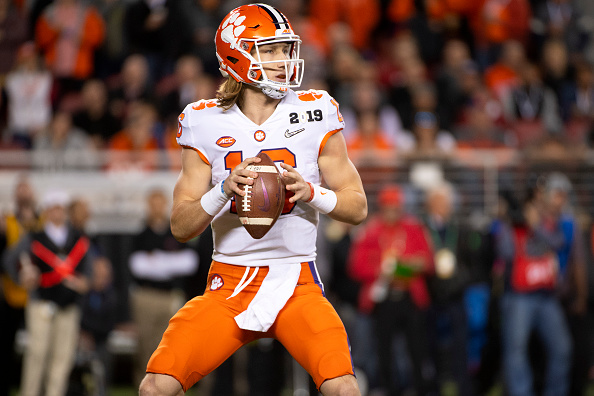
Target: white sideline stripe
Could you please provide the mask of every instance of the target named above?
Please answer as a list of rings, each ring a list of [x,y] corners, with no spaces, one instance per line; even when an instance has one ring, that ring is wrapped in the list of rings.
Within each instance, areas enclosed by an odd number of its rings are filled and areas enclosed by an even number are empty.
[[[273,218],[257,218],[239,217],[240,220],[242,224],[247,225],[271,225],[274,220]]]
[[[251,171],[263,173],[277,173],[278,171],[276,167],[277,166],[263,165],[249,165],[245,168]]]

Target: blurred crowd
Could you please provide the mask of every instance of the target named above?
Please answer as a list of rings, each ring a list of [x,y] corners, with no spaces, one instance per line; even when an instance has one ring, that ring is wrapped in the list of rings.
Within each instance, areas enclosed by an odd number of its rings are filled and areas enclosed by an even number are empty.
[[[484,0],[471,2],[454,0],[377,0],[340,2],[335,0],[275,0],[270,2],[283,11],[303,40],[301,55],[308,66],[302,89],[326,89],[335,97],[347,122],[344,132],[352,156],[454,156],[460,150],[476,148],[501,149],[510,148],[537,155],[568,156],[574,158],[592,146],[592,120],[594,112],[594,6],[588,0]],[[0,0],[0,67],[2,148],[36,150],[33,166],[44,169],[83,168],[149,169],[179,167],[178,157],[157,155],[154,150],[175,148],[176,118],[187,103],[213,97],[221,78],[212,40],[222,17],[242,0],[36,0]],[[97,154],[108,149],[107,159]]]
[[[572,197],[575,192],[570,181],[563,173],[553,172],[539,176],[518,195],[506,190],[501,191],[496,213],[487,219],[476,219],[460,216],[460,194],[452,183],[442,180],[423,190],[420,199],[414,197],[410,188],[388,184],[381,189],[377,197],[378,211],[361,227],[351,232],[345,231],[341,237],[349,240],[348,254],[344,259],[345,274],[340,283],[350,282],[348,288],[331,289],[356,308],[352,325],[353,360],[365,375],[370,389],[380,395],[399,395],[413,388],[417,394],[485,395],[499,385],[507,395],[535,395],[539,394],[584,395],[591,377],[592,357],[592,301],[589,293],[593,264],[591,232],[580,223]]]
[[[441,179],[423,186],[385,184],[369,196],[372,214],[366,224],[353,228],[322,218],[319,264],[328,294],[348,328],[357,375],[364,391],[376,395],[419,394],[482,395],[503,384],[507,395],[582,395],[594,375],[592,269],[594,264],[591,222],[576,205],[576,189],[564,173],[538,173],[518,189],[500,189],[495,211],[479,218],[466,216],[457,186]],[[584,0],[268,0],[286,15],[302,39],[301,55],[306,65],[302,89],[326,89],[340,103],[349,153],[354,160],[427,159],[448,160],[478,149],[513,151],[551,161],[585,158],[594,145],[594,1]],[[12,166],[2,162],[2,151],[32,153],[30,171],[89,171],[178,170],[181,158],[175,139],[178,115],[189,102],[213,97],[221,80],[214,48],[214,34],[223,17],[242,0],[0,0],[0,168]],[[92,209],[87,201],[54,190],[37,197],[29,179],[21,178],[15,184],[13,210],[0,219],[2,275],[0,371],[13,374],[0,377],[0,396],[22,381],[22,395],[108,394],[114,367],[108,340],[114,329],[125,328],[138,340],[132,380],[136,383],[170,316],[186,299],[201,293],[212,246],[208,233],[188,246],[175,243],[168,228],[169,192],[153,190],[146,196],[146,226],[123,250],[104,245],[105,240],[88,234],[85,226]],[[210,393],[278,395],[287,385],[283,351],[276,343],[261,342],[248,348],[246,390],[234,381],[239,363],[227,362],[216,372]],[[15,334],[24,327],[32,336],[26,344],[21,371],[15,364]],[[92,372],[93,385],[73,378],[77,366]]]

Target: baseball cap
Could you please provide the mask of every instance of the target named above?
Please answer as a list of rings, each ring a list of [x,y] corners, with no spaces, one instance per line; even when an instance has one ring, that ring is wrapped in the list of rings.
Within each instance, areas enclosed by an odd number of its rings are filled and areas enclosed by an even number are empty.
[[[554,172],[549,174],[546,180],[545,186],[547,191],[559,191],[567,193],[571,192],[571,183],[568,177],[562,173],[558,172]]]
[[[397,185],[390,184],[390,185],[383,186],[378,195],[378,201],[379,205],[384,207],[393,206],[401,206],[404,200],[404,196],[402,191]]]
[[[437,119],[435,115],[433,113],[425,111],[420,111],[422,112],[417,112],[414,117],[414,124],[422,128],[434,128],[437,124]]]
[[[55,190],[50,190],[45,193],[42,198],[41,203],[42,209],[47,209],[53,207],[58,206],[66,208],[70,202],[70,196],[66,191],[58,189],[53,189]]]

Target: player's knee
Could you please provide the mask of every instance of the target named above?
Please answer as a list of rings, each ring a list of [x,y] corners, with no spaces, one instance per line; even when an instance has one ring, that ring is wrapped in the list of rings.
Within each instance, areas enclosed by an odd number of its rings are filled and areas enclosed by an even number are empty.
[[[154,379],[147,375],[143,379],[140,384],[139,391],[139,396],[150,396],[155,395],[157,394]]]
[[[181,385],[172,377],[150,373],[145,376],[140,385],[139,392],[139,396],[172,396],[183,395],[183,391]]]
[[[347,375],[340,377],[336,378],[325,381],[320,388],[321,393],[325,396],[361,396],[360,391],[356,379],[353,375]]]
[[[157,389],[156,382],[154,376],[153,376],[149,374],[145,376],[141,382],[139,389],[139,395],[142,396],[155,396],[160,394]]]

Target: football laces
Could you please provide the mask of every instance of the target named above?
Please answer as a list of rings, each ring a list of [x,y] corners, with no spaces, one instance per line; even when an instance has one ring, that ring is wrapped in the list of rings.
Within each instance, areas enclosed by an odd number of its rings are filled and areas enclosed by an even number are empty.
[[[243,191],[247,194],[243,197],[242,202],[242,210],[245,212],[249,212],[250,210],[251,194],[252,190],[252,186],[247,184],[243,186]],[[248,179],[253,179],[250,177],[248,177]]]

